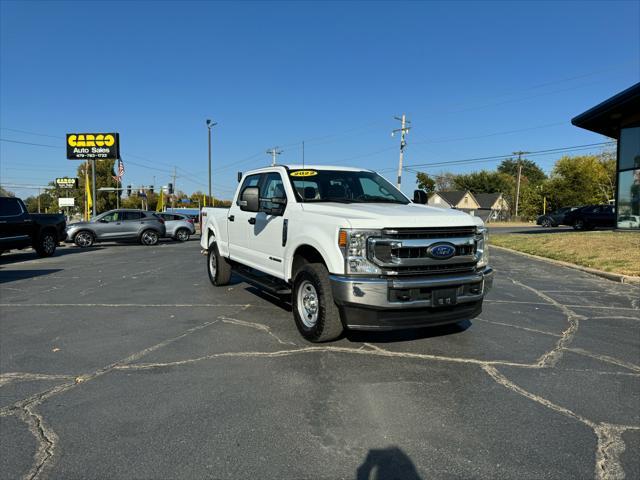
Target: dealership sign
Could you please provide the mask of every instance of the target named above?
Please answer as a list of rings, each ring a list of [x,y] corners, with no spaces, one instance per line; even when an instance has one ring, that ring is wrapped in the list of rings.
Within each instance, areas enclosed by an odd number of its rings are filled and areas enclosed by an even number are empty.
[[[55,182],[57,187],[62,188],[77,188],[78,186],[78,179],[76,178],[62,177],[60,178],[56,178]]]
[[[119,137],[118,133],[75,133],[66,135],[66,140],[67,158],[71,160],[100,160],[107,159],[114,160],[119,158]]]
[[[71,197],[72,198],[58,198],[58,201],[59,207],[71,207],[75,206],[75,199]]]

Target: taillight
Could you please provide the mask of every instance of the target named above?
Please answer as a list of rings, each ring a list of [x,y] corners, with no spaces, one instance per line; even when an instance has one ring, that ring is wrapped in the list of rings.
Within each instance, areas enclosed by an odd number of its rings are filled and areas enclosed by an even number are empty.
[[[194,219],[190,218],[186,220],[188,221],[186,222],[192,223],[190,224],[194,224]]]
[[[164,219],[159,217],[158,220],[159,220],[161,224],[165,224],[165,220]]]

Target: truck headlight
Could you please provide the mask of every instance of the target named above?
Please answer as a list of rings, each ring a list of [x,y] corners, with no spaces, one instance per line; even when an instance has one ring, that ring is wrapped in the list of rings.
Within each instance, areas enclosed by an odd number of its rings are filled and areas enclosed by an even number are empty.
[[[477,244],[476,255],[478,259],[477,266],[478,268],[482,268],[488,265],[489,261],[488,242],[488,229],[485,227],[477,227],[476,232],[476,242]]]
[[[382,274],[381,270],[367,258],[367,241],[369,237],[382,235],[380,231],[349,229],[340,229],[338,237],[338,245],[345,261],[345,274]]]

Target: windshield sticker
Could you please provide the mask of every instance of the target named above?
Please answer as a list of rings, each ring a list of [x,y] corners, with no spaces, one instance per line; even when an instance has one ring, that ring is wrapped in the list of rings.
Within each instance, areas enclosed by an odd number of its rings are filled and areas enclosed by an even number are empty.
[[[318,172],[314,170],[299,170],[290,173],[290,176],[295,177],[307,177],[314,176],[318,174]]]

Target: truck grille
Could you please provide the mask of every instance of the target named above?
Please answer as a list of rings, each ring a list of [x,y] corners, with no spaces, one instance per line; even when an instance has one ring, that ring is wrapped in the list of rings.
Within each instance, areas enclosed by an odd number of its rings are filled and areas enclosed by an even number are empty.
[[[369,239],[368,248],[369,259],[380,267],[388,275],[414,275],[460,273],[474,271],[476,263],[477,244],[476,231],[474,227],[451,227],[449,228],[417,228],[397,229],[387,228],[383,230],[383,237]],[[442,259],[436,258],[430,254],[430,248],[438,244],[447,244],[456,248],[453,257]]]

